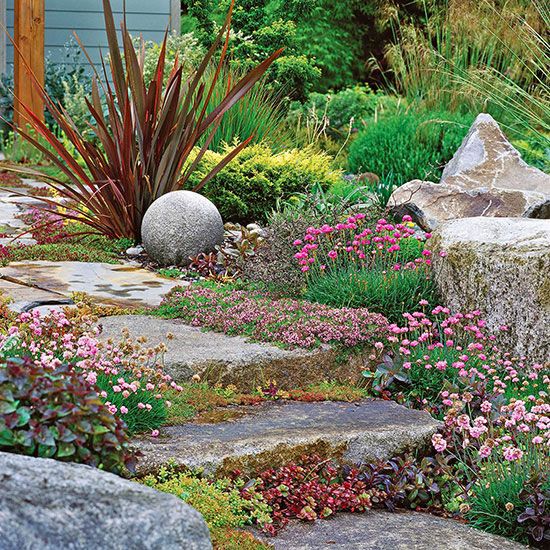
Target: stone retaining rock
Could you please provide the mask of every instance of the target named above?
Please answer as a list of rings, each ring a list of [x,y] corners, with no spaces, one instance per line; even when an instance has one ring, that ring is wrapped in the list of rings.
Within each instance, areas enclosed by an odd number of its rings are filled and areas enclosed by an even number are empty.
[[[499,342],[505,350],[527,356],[531,361],[550,362],[550,220],[542,220],[507,218],[468,218],[445,222],[435,232],[430,245],[434,251],[434,267],[437,285],[442,297],[442,302],[455,311],[482,310],[490,328],[499,335]],[[510,330],[504,333],[498,330],[501,325],[507,325]],[[443,251],[447,256],[438,255]]]
[[[395,190],[390,199],[389,206],[397,216],[408,214],[426,231],[430,231],[446,220],[478,216],[493,217],[507,217],[550,218],[550,175],[530,166],[523,161],[520,154],[507,140],[494,119],[489,114],[479,114],[462,144],[446,167],[438,184],[419,180],[409,182]]]
[[[451,519],[446,519],[426,514],[413,512],[401,513],[392,513],[384,511],[370,511],[363,514],[341,514],[332,519],[318,521],[313,524],[302,522],[293,522],[275,538],[262,537],[265,542],[273,545],[276,550],[500,550],[527,550],[526,546],[501,537],[480,531]],[[258,537],[262,536],[254,533]]]
[[[200,328],[188,326],[178,319],[170,320],[151,316],[125,315],[102,318],[99,322],[102,328],[100,339],[120,340],[122,330],[127,327],[133,337],[147,336],[149,345],[154,346],[164,341],[167,349],[164,359],[165,371],[180,383],[188,381],[196,374],[204,380],[225,385],[233,384],[242,391],[250,391],[275,379],[280,389],[289,389],[327,380],[343,382],[357,382],[361,377],[363,358],[358,354],[345,359],[337,350],[325,347],[310,351],[301,349],[288,350],[264,343],[253,343],[242,337],[212,332],[203,332]],[[167,333],[171,333],[172,339],[167,339]]]
[[[0,549],[5,550],[89,550],[95,548],[106,550],[148,550],[152,549],[175,550],[208,550],[212,548],[208,529],[200,514],[177,497],[163,493],[91,467],[0,452]]]
[[[327,402],[309,403],[293,401],[264,403],[260,405],[225,409],[234,413],[234,419],[216,423],[197,422],[162,428],[159,437],[141,436],[135,439],[135,445],[143,454],[138,463],[138,471],[142,473],[152,472],[169,461],[192,468],[201,468],[207,473],[226,474],[236,469],[251,473],[283,465],[306,454],[316,454],[354,464],[361,462],[389,459],[406,451],[426,446],[441,423],[435,420],[426,412],[408,409],[391,401],[369,399],[357,403]]]

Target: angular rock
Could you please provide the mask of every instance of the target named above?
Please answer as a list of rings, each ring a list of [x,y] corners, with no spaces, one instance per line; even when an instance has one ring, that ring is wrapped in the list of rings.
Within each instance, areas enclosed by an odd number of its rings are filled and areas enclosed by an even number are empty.
[[[149,256],[161,265],[189,265],[190,258],[204,252],[209,252],[222,242],[224,233],[223,223],[220,213],[212,202],[200,194],[189,191],[175,191],[166,194],[157,199],[149,208],[144,216],[142,224],[142,234],[143,244]]]
[[[526,356],[531,360],[544,363],[550,361],[550,220],[542,220],[511,218],[467,218],[447,222],[438,227],[431,241],[436,281],[444,303],[454,311],[482,310],[489,327],[497,333],[500,345],[507,351]],[[510,331],[502,332],[497,329],[502,325],[508,326]]]
[[[199,513],[178,498],[88,466],[67,463],[0,452],[0,547],[4,550],[38,549],[43,550],[88,550],[95,548],[117,550],[162,548],[168,550],[207,550],[212,548],[208,528]]]
[[[522,217],[546,219],[550,218],[550,176],[524,162],[519,152],[509,143],[494,119],[489,114],[479,114],[462,144],[444,170],[439,184],[416,180],[407,183],[394,191],[388,204],[396,215],[409,214],[426,231],[432,230],[440,223],[447,220],[476,216],[493,217]]]
[[[408,409],[393,402],[373,399],[355,403],[329,402],[308,403],[302,402],[271,402],[249,407],[234,407],[234,420],[215,423],[194,423],[162,428],[159,437],[142,436],[134,441],[137,447],[143,454],[138,463],[138,470],[142,472],[153,471],[170,460],[192,468],[201,468],[208,473],[225,474],[237,469],[251,473],[283,465],[306,454],[317,454],[323,457],[339,459],[350,464],[389,458],[426,445],[441,423],[435,420],[426,412]]]
[[[358,550],[521,550],[528,547],[505,538],[480,531],[451,519],[446,519],[426,514],[414,512],[391,513],[386,511],[370,511],[363,514],[341,514],[329,520],[317,521],[313,524],[304,522],[293,522],[275,538],[264,538],[265,542],[273,545],[276,550],[331,550],[335,549]]]
[[[8,267],[0,268],[0,279],[7,277],[13,282],[17,282],[60,294],[68,298],[74,292],[84,292],[101,303],[123,307],[150,307],[159,305],[163,296],[175,286],[183,286],[186,282],[168,280],[133,264],[112,264],[81,262],[24,261],[26,262],[11,262]]]
[[[475,189],[485,187],[490,190],[494,188],[542,193],[546,195],[550,194],[550,176],[538,169],[530,166],[523,161],[520,154],[507,139],[496,121],[488,114],[482,113],[477,117],[456,153],[446,166],[441,177],[440,183],[459,186],[464,188]]]
[[[275,379],[280,389],[288,389],[326,380],[345,382],[355,382],[361,378],[362,357],[358,355],[344,360],[337,350],[325,347],[314,350],[286,350],[270,344],[251,342],[242,337],[212,332],[203,332],[200,328],[188,326],[178,319],[171,320],[148,316],[125,315],[101,318],[100,323],[102,328],[101,339],[120,340],[123,328],[127,328],[133,337],[147,336],[149,345],[156,345],[164,341],[167,351],[163,360],[165,371],[180,383],[189,381],[196,373],[204,380],[225,385],[233,384],[242,391],[250,391]],[[171,340],[166,337],[171,332]]]

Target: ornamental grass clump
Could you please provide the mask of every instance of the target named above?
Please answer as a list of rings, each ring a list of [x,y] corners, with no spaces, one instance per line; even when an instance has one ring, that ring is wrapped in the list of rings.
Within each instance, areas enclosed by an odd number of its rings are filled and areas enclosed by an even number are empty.
[[[33,84],[43,98],[47,110],[66,138],[68,146],[27,106],[22,107],[31,128],[13,128],[63,173],[64,179],[39,174],[57,194],[71,203],[72,210],[61,213],[66,219],[77,219],[87,226],[89,232],[98,233],[114,238],[129,238],[140,241],[142,218],[151,203],[161,196],[184,186],[213,139],[222,117],[250,91],[281,52],[277,51],[235,82],[228,81],[223,95],[215,107],[211,102],[226,58],[233,2],[216,38],[197,68],[187,75],[176,56],[166,81],[166,36],[162,44],[153,78],[144,78],[144,54],[136,49],[124,21],[121,29],[122,49],[119,42],[110,3],[102,0],[109,51],[109,59],[102,58],[102,73],[101,77],[86,53],[94,74],[91,97],[85,99],[92,121],[86,134],[82,133],[67,112],[55,102],[31,73]],[[249,143],[253,136],[249,134],[197,183],[195,190],[200,189]],[[221,43],[221,53],[213,74],[207,77],[206,73]],[[199,143],[199,153],[192,159],[188,156]],[[36,177],[37,173],[22,168],[18,170]],[[56,204],[52,199],[44,198],[45,203]]]
[[[386,320],[383,316],[372,313],[364,308],[334,308],[301,300],[295,300],[286,298],[278,299],[264,289],[237,290],[228,285],[203,284],[194,284],[185,288],[176,288],[165,298],[155,314],[167,317],[181,318],[190,324],[233,335],[243,335],[262,342],[272,342],[290,348],[315,348],[322,344],[338,345],[348,347],[369,345],[385,330]]]
[[[433,414],[441,416],[446,406],[450,404],[445,397],[452,393],[467,391],[483,397],[493,391],[507,399],[514,398],[522,399],[531,394],[547,393],[548,378],[541,364],[530,364],[523,359],[501,350],[495,345],[496,335],[490,331],[479,310],[465,313],[452,313],[447,307],[437,306],[429,311],[417,311],[403,314],[404,323],[390,323],[386,339],[375,344],[379,363],[375,373],[366,372],[367,376],[378,381],[378,389],[419,408],[429,408]],[[419,304],[425,309],[429,304],[423,300]],[[500,326],[499,331],[507,331],[507,326]]]
[[[424,238],[416,237],[410,216],[405,216],[401,223],[393,224],[384,219],[379,220],[374,229],[365,226],[365,214],[360,213],[348,217],[345,221],[333,225],[325,224],[317,228],[309,226],[303,238],[295,241],[294,245],[300,250],[294,255],[306,279],[307,287],[305,297],[309,300],[337,307],[365,307],[384,315],[391,321],[398,321],[403,313],[416,305],[421,298],[433,299],[435,294],[434,286],[430,277],[431,253],[425,246]],[[426,234],[425,239],[429,239],[432,235]]]

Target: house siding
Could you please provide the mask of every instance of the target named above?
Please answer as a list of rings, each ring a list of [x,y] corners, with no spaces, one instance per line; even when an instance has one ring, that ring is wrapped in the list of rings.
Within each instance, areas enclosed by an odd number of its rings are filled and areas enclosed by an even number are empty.
[[[102,0],[45,0],[45,56],[54,62],[64,61],[64,46],[73,36],[75,31],[94,63],[99,64],[101,52],[106,52],[108,48],[104,25],[103,6]],[[126,0],[126,21],[131,34],[150,40],[161,41],[167,28],[179,30],[179,0]],[[8,37],[0,41],[0,70],[9,70],[13,63],[14,49]],[[2,10],[8,33],[13,37],[14,27],[14,0],[0,0],[0,10]],[[123,0],[111,0],[115,23],[118,29],[123,18]]]

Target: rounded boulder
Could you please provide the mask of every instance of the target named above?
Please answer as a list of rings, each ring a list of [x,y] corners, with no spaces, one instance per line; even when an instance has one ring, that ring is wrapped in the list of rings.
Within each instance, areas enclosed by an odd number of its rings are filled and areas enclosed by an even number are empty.
[[[142,238],[145,249],[152,259],[162,265],[184,265],[189,263],[189,259],[203,252],[211,251],[223,241],[224,230],[222,218],[215,205],[202,195],[189,191],[175,191],[166,194],[156,200],[145,213],[142,224]]]

